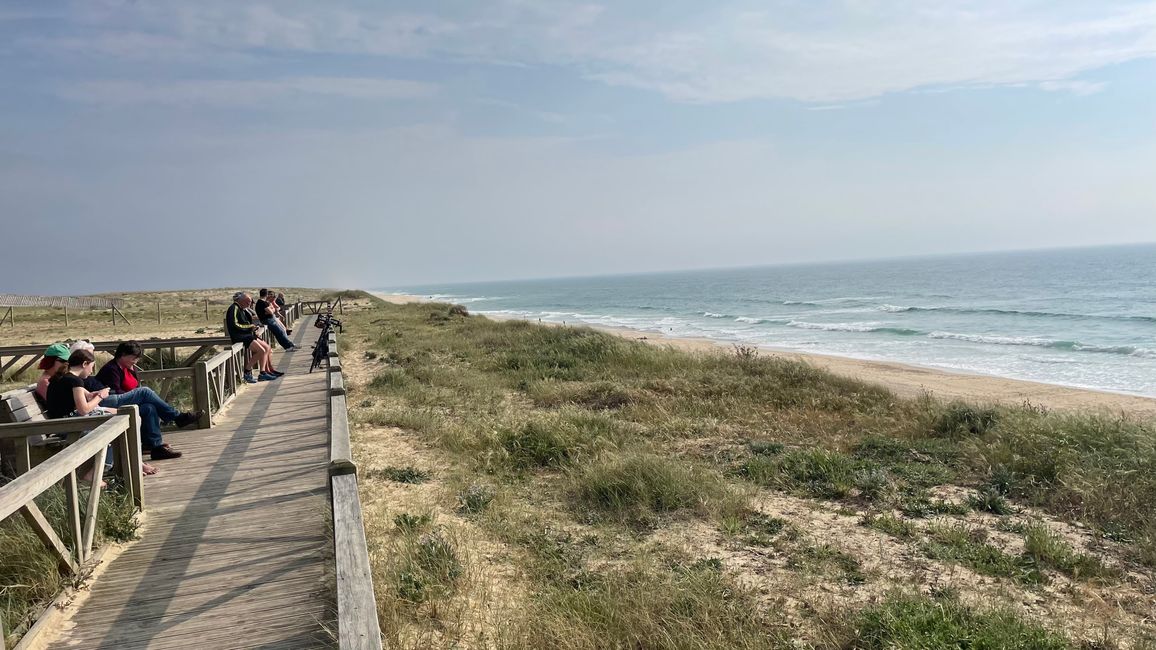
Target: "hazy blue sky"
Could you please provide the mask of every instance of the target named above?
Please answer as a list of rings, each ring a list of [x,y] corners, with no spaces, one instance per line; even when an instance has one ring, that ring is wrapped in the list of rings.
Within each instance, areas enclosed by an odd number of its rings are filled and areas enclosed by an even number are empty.
[[[343,2],[164,0],[51,2],[2,0],[0,12],[0,292],[53,293],[244,284],[375,286],[1145,241],[1156,239],[1156,2],[1076,1],[676,0],[604,3],[563,1]]]

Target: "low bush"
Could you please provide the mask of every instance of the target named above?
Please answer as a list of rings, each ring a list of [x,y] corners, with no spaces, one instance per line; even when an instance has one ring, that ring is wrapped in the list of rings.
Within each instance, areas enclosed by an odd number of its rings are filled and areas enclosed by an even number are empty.
[[[997,609],[984,611],[970,608],[953,598],[934,599],[922,596],[894,595],[879,605],[866,609],[855,618],[853,635],[844,644],[845,648],[859,650],[927,649],[970,648],[989,650],[1074,650],[1074,646],[1061,636],[1022,620],[1008,610]]]
[[[644,523],[657,514],[679,511],[693,511],[703,514],[735,507],[738,501],[719,476],[684,462],[645,452],[607,453],[587,465],[580,467],[572,474],[570,488],[571,504],[581,512]]]

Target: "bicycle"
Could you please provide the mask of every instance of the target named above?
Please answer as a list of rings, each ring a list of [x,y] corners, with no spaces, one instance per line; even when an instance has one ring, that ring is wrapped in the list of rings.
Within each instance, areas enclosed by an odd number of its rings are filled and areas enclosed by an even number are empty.
[[[326,314],[319,314],[314,323],[315,327],[321,328],[321,333],[317,342],[313,347],[312,360],[309,371],[310,373],[315,369],[319,368],[323,359],[324,359],[328,368],[329,348],[329,337],[335,327],[340,331],[341,325],[341,321],[332,317],[332,304]]]

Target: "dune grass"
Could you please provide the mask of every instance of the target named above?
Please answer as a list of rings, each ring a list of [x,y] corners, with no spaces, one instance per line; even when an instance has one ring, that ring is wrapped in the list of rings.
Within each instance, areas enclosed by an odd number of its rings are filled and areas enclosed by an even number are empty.
[[[699,520],[754,545],[774,545],[783,528],[745,505],[751,489],[766,489],[873,510],[865,525],[917,545],[933,557],[1028,586],[1042,581],[1042,570],[1084,576],[1111,574],[1093,559],[1039,537],[1023,556],[1005,553],[966,529],[934,524],[921,533],[905,517],[1011,513],[1017,506],[1035,506],[1060,519],[1082,522],[1127,548],[1134,559],[1156,565],[1156,515],[1144,505],[1156,497],[1156,455],[1152,423],[1096,415],[1051,413],[1030,407],[998,407],[901,398],[881,387],[837,376],[800,362],[747,355],[690,354],[633,341],[589,329],[482,319],[442,304],[380,305],[346,318],[347,331],[365,350],[372,378],[356,390],[354,421],[403,429],[421,437],[472,474],[512,494],[528,491],[566,520],[608,531],[604,537],[629,539],[675,521]],[[562,647],[771,647],[782,637],[764,634],[773,617],[723,574],[658,570],[635,552],[626,552],[621,574],[575,569],[592,561],[566,549],[547,558],[566,581],[535,572],[535,628],[520,629],[515,638],[541,640],[565,627]],[[974,614],[960,604],[893,597],[863,615],[863,631],[849,647],[956,647],[907,644],[904,629],[976,630],[998,641],[1003,629],[1064,648],[1063,640],[1006,614]],[[858,566],[821,542],[794,549],[799,562],[827,563],[847,585],[862,581]],[[534,557],[554,545],[488,514],[476,520]],[[940,500],[931,489],[943,485],[970,486],[975,496],[962,503]],[[736,593],[736,597],[701,611],[700,594]],[[709,619],[724,620],[736,636],[729,637]],[[601,633],[612,641],[600,646],[592,641]],[[1036,646],[995,643],[992,648]]]
[[[48,603],[67,585],[69,579],[62,576],[53,557],[22,518],[12,517],[0,523],[0,615],[3,619],[3,629],[12,635],[22,635]],[[97,547],[108,541],[124,542],[134,538],[137,529],[131,497],[125,493],[113,490],[106,490],[101,492],[97,530],[94,541]],[[67,507],[63,490],[54,487],[35,500],[56,531],[68,530]],[[71,548],[70,536],[64,535],[61,539]]]

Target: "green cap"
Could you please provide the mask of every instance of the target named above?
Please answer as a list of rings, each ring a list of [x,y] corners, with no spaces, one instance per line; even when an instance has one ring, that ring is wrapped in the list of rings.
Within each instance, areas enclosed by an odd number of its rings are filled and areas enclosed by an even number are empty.
[[[51,345],[45,350],[44,355],[46,357],[54,357],[66,361],[68,360],[71,354],[69,346],[63,343],[56,343]]]

